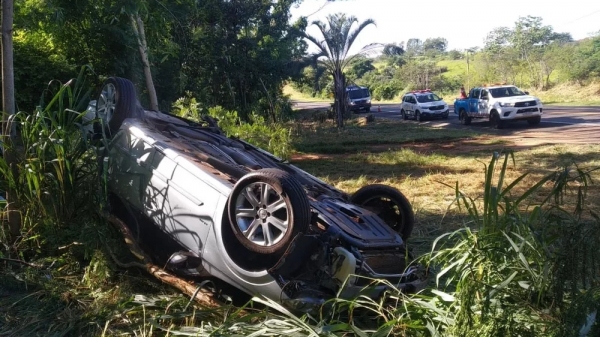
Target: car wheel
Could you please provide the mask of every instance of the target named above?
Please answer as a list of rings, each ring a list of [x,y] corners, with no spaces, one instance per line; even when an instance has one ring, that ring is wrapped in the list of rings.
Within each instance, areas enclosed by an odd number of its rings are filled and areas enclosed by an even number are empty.
[[[408,120],[408,116],[404,110],[402,108],[401,113],[401,115],[403,120]]]
[[[465,125],[470,125],[472,118],[467,115],[465,110],[463,109],[462,108],[459,112],[459,118],[462,124]]]
[[[423,118],[419,111],[416,111],[415,115],[415,119],[420,122],[424,121],[423,120]]]
[[[499,114],[498,113],[494,111],[491,116],[490,120],[493,127],[497,129],[503,129],[504,127],[504,123],[500,118]]]
[[[539,116],[536,117],[527,119],[528,124],[531,125],[536,125],[540,123],[541,121],[541,117]]]
[[[409,238],[412,232],[414,225],[414,213],[410,203],[406,197],[398,190],[390,186],[378,184],[372,184],[364,187],[355,192],[350,198],[350,201],[366,209],[375,213],[405,240]]]
[[[290,173],[277,169],[262,169],[245,175],[237,182],[232,191],[228,203],[228,214],[233,232],[240,243],[251,252],[262,254],[278,254],[284,252],[293,238],[298,234],[306,231],[309,225],[311,217],[309,200],[302,186]]]
[[[106,80],[103,85],[100,93],[96,101],[96,118],[102,121],[102,125],[99,124],[95,125],[95,132],[101,132],[103,124],[105,133],[109,136],[120,128],[125,119],[140,116],[138,110],[138,103],[134,86],[132,82],[126,79],[117,77],[113,77]]]

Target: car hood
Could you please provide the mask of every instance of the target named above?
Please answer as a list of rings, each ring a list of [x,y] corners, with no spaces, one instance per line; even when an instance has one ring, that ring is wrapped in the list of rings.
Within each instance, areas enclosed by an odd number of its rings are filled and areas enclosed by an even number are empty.
[[[360,249],[365,248],[397,247],[405,244],[399,234],[394,231],[378,216],[374,213],[355,205],[336,198],[321,198],[320,200],[311,202],[311,207],[318,213],[319,219],[332,227],[334,232],[338,232],[345,240],[354,245]]]
[[[425,107],[437,106],[441,105],[445,105],[447,104],[443,101],[434,101],[436,102],[419,103],[420,106]]]
[[[499,102],[508,103],[514,103],[528,101],[539,101],[536,97],[528,95],[523,95],[525,96],[519,96],[505,97],[497,98],[495,99]]]

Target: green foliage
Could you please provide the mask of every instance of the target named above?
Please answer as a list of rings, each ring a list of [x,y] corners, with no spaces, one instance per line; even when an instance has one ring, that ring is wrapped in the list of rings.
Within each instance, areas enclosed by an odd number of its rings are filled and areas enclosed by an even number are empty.
[[[89,222],[97,213],[101,198],[97,176],[97,166],[95,154],[82,134],[82,115],[77,112],[85,110],[91,90],[85,76],[86,68],[82,68],[78,78],[60,85],[60,89],[48,103],[38,107],[32,114],[20,112],[12,116],[12,123],[17,124],[18,136],[15,143],[10,142],[2,144],[4,148],[12,150],[17,156],[16,167],[12,168],[8,166],[4,158],[0,158],[0,190],[12,190],[22,213],[23,224],[21,237],[17,244],[26,243],[40,245],[48,244],[51,250],[73,238],[65,234],[73,230],[74,235],[86,235],[78,230],[87,226]]]
[[[228,110],[220,106],[207,108],[203,108],[188,91],[187,96],[178,99],[173,106],[173,114],[199,122],[203,120],[202,116],[207,115],[217,120],[220,128],[224,131],[227,136],[239,138],[284,159],[288,159],[291,154],[291,143],[292,141],[290,129],[278,123],[270,123],[261,115],[253,113],[248,116],[248,121],[243,121],[236,111]]]
[[[456,189],[456,205],[468,212],[471,221],[468,227],[438,238],[425,260],[438,268],[437,283],[443,286],[450,300],[444,313],[455,322],[444,334],[452,336],[537,336],[541,334],[548,336],[575,336],[575,332],[585,324],[587,315],[600,307],[596,295],[600,278],[600,267],[597,263],[600,253],[596,248],[600,242],[600,222],[595,214],[585,217],[585,196],[590,182],[589,171],[565,168],[549,174],[524,192],[514,194],[527,173],[510,182],[504,182],[510,157],[507,153],[501,163],[496,154],[485,169],[486,177],[481,205]]]

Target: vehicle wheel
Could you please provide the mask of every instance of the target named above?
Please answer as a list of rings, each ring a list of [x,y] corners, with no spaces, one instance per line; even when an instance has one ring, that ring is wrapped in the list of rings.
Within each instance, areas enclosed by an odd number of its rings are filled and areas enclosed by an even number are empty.
[[[419,111],[416,111],[415,115],[415,119],[420,122],[424,121],[423,120],[423,118]]]
[[[309,200],[302,186],[290,173],[277,169],[262,169],[245,175],[237,182],[232,191],[228,203],[228,214],[233,232],[240,243],[249,251],[261,254],[278,254],[284,252],[293,238],[298,234],[306,231],[309,225],[311,217]]]
[[[408,120],[408,116],[404,110],[402,108],[401,113],[401,115],[403,120]]]
[[[541,121],[541,117],[539,116],[536,117],[527,119],[528,124],[531,125],[536,125],[540,123]]]
[[[499,114],[496,112],[492,112],[492,114],[490,118],[490,121],[493,127],[497,129],[503,129],[504,127],[504,123],[500,118]]]
[[[467,115],[465,110],[463,109],[462,108],[459,112],[459,118],[462,124],[465,125],[470,125],[472,118]]]
[[[448,119],[449,115],[448,117],[448,114],[444,114],[446,115],[442,115],[442,119]]]
[[[111,77],[104,82],[102,89],[96,101],[96,118],[102,120],[102,125],[96,123],[95,128],[95,132],[101,132],[103,124],[106,133],[109,137],[120,128],[125,119],[135,117],[140,117],[138,110],[136,93],[133,83],[127,79],[116,77]]]
[[[414,226],[414,213],[410,203],[406,197],[398,190],[390,186],[378,184],[372,184],[364,187],[355,192],[350,198],[350,201],[366,209],[375,213],[405,240],[409,239]]]

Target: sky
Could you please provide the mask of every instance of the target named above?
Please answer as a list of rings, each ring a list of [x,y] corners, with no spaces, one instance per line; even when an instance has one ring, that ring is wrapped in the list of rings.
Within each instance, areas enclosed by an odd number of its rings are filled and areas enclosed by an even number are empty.
[[[299,6],[292,8],[292,21],[301,16],[308,16],[309,26],[307,33],[320,38],[318,29],[310,24],[314,20],[325,21],[328,14],[341,13],[355,16],[360,21],[370,18],[375,20],[376,25],[365,28],[358,37],[349,53],[353,54],[359,51],[362,47],[371,43],[398,43],[413,38],[418,38],[423,41],[428,38],[442,37],[448,39],[448,49],[464,49],[483,46],[485,38],[489,32],[498,27],[507,27],[512,28],[519,17],[529,15],[543,17],[543,24],[552,26],[555,32],[569,32],[575,40],[588,37],[600,31],[600,1],[586,0],[551,0],[547,1],[537,0],[507,0],[497,1],[465,0],[459,1],[439,0],[417,1],[395,0],[337,0],[331,3],[324,0],[303,0]]]

